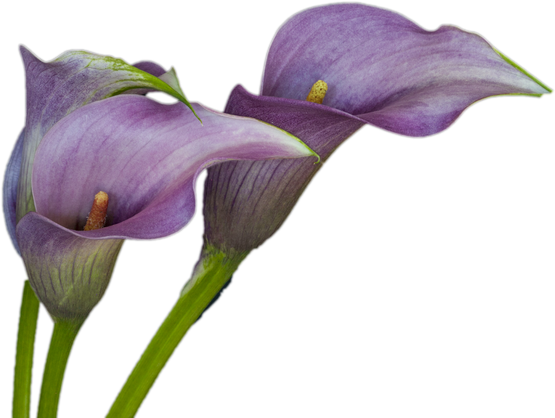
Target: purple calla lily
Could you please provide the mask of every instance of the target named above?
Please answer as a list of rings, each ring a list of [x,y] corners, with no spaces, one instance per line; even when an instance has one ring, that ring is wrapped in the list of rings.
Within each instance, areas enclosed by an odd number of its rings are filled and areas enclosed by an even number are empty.
[[[125,70],[105,68],[96,61],[99,56],[85,51],[61,54],[59,67],[38,59],[24,47],[19,47],[26,70],[28,116],[7,164],[3,187],[3,206],[7,229],[14,245],[21,257],[33,289],[55,323],[59,318],[76,323],[83,323],[106,292],[119,254],[125,240],[154,240],[174,235],[188,225],[196,211],[196,179],[205,168],[222,160],[270,158],[295,158],[315,155],[309,148],[288,132],[254,119],[225,114],[196,103],[190,104],[180,90],[175,71],[166,72],[160,65],[142,60],[133,66],[117,61]],[[109,202],[105,228],[88,231],[83,230],[94,195],[101,190],[109,194]],[[184,101],[166,104],[144,96],[125,94],[109,97],[129,87],[136,93],[161,91]],[[29,180],[31,201],[19,195],[23,184]],[[18,221],[15,208],[21,200],[27,210]],[[22,180],[25,170],[25,155],[30,165],[30,179]],[[44,88],[45,81],[44,76],[56,87],[51,90]],[[85,60],[92,60],[98,68],[90,69]],[[73,80],[79,73],[85,73],[77,85]],[[105,75],[113,76],[116,71],[124,72],[107,81]]]
[[[275,125],[299,137],[319,154],[324,162],[343,141],[366,123],[397,133],[410,136],[426,136],[445,130],[470,104],[487,97],[504,94],[542,95],[551,90],[492,48],[483,38],[451,26],[444,26],[430,33],[394,12],[359,4],[337,4],[309,9],[294,16],[282,26],[271,45],[266,63],[260,96],[252,95],[239,85],[233,90],[226,106],[225,113],[252,117]],[[250,162],[229,162],[208,169],[204,198],[205,241],[224,253],[249,251],[259,246],[279,228],[312,178],[321,167],[303,159]],[[328,89],[322,104],[304,101],[318,79],[327,82]]]
[[[195,208],[194,181],[201,170],[222,160],[239,159],[294,158],[314,156],[313,151],[284,131],[253,119],[221,114],[194,104],[194,109],[204,123],[204,127],[184,104],[163,105],[141,96],[124,95],[90,104],[71,113],[48,131],[37,150],[33,165],[32,188],[36,210],[25,215],[17,224],[16,233],[31,285],[54,319],[82,322],[102,296],[110,278],[118,252],[125,238],[146,239],[167,236],[182,228],[192,217]],[[97,230],[83,231],[93,198],[100,189],[109,195],[106,227]]]
[[[180,88],[174,71],[165,72],[163,68],[152,62],[144,61],[132,66],[119,59],[98,55],[83,51],[68,51],[51,62],[43,62],[37,58],[26,48],[20,47],[26,73],[27,102],[26,127],[20,136],[10,158],[5,176],[3,190],[3,205],[9,234],[15,247],[19,251],[18,244],[15,238],[15,228],[17,221],[34,208],[31,187],[31,173],[35,152],[42,138],[55,123],[76,109],[87,104],[123,93],[143,94],[149,91],[159,90],[168,93],[188,105],[188,102]]]

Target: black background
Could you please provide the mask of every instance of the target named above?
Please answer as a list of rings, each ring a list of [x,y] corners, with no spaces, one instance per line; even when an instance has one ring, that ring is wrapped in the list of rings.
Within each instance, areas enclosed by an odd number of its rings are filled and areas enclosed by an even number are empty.
[[[459,248],[457,238],[462,232],[460,207],[486,182],[502,181],[497,171],[519,166],[521,152],[527,155],[531,148],[541,150],[552,134],[553,99],[501,98],[472,107],[449,131],[424,141],[413,141],[367,127],[338,150],[309,188],[283,229],[245,263],[220,301],[187,336],[139,412],[139,417],[168,416],[180,407],[179,417],[201,407],[203,411],[254,411],[253,398],[276,411],[296,398],[303,399],[305,385],[325,393],[337,390],[338,380],[349,384],[352,373],[378,377],[385,382],[403,368],[403,380],[420,373],[416,364],[439,362],[453,353],[450,330],[463,335],[474,314],[461,318],[470,297],[476,309],[487,311],[476,297],[474,275],[464,275],[472,256],[459,258],[445,248]],[[6,160],[24,120],[23,76],[16,46],[22,41],[43,58],[50,59],[66,49],[81,48],[121,56],[130,62],[149,57],[168,67],[175,65],[187,97],[222,110],[230,89],[238,82],[257,92],[261,67],[270,38],[285,18],[308,4],[278,2],[268,6],[221,5],[207,2],[177,10],[170,4],[150,16],[130,17],[125,10],[59,14],[31,25],[23,20],[9,42],[3,39],[4,99],[10,106],[5,112],[2,154]],[[86,323],[76,343],[67,371],[59,417],[103,416],[145,345],[176,299],[199,253],[202,209],[192,223],[176,237],[158,242],[125,243],[108,293]],[[555,81],[545,43],[548,32],[543,11],[521,8],[504,10],[465,3],[464,7],[410,4],[390,4],[429,29],[441,23],[454,23],[479,31],[502,50],[553,86]],[[14,350],[23,269],[5,234],[2,254],[4,347]],[[35,402],[52,322],[42,309],[36,351]],[[10,386],[13,356],[5,355],[4,387]],[[8,390],[3,391],[1,416],[10,410]]]

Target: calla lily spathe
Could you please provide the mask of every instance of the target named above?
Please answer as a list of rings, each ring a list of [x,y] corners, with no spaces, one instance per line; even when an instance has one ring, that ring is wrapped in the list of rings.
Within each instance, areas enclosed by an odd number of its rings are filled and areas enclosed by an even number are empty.
[[[31,285],[54,319],[82,322],[103,295],[123,241],[127,238],[143,239],[158,238],[174,233],[188,223],[195,209],[194,182],[199,172],[212,164],[232,159],[296,158],[314,156],[314,152],[286,132],[256,120],[217,113],[196,104],[192,107],[203,121],[202,126],[195,115],[182,103],[163,105],[142,96],[123,95],[84,106],[61,120],[46,134],[37,150],[33,166],[32,186],[36,212],[27,213],[17,224],[16,233]],[[100,189],[110,196],[106,227],[90,231],[82,231],[94,196]]]
[[[145,61],[132,66],[119,59],[90,53],[83,51],[68,51],[49,63],[41,61],[25,48],[20,48],[25,69],[27,98],[26,126],[16,143],[7,167],[3,188],[3,203],[8,231],[15,247],[19,252],[15,234],[15,224],[28,212],[34,210],[34,206],[31,189],[31,175],[35,152],[43,137],[53,125],[65,116],[82,106],[123,93],[143,94],[148,91],[159,90],[167,93],[188,105],[188,102],[181,90],[173,69],[166,73],[159,65]]]
[[[324,162],[343,141],[366,123],[403,135],[414,136],[432,135],[445,129],[470,105],[486,97],[505,94],[541,95],[550,92],[548,88],[504,57],[479,36],[451,26],[444,26],[430,33],[395,12],[358,4],[338,4],[309,9],[294,16],[282,26],[275,37],[268,53],[260,95],[252,95],[239,85],[233,90],[226,106],[225,113],[252,117],[273,124],[299,137],[319,154]],[[307,185],[322,165],[314,165],[306,159],[248,162],[228,162],[208,169],[204,198],[205,241],[225,253],[249,251],[259,246],[281,226]],[[304,101],[318,79],[327,82],[328,90],[322,104]]]
[[[8,165],[4,183],[4,208],[9,232],[25,263],[30,283],[41,301],[54,319],[81,323],[100,299],[109,281],[118,253],[125,238],[145,239],[166,236],[178,230],[188,222],[194,211],[193,181],[200,170],[220,160],[309,156],[314,153],[295,138],[285,132],[255,120],[215,113],[197,105],[193,108],[182,93],[174,71],[165,72],[158,64],[143,62],[131,66],[120,60],[79,51],[69,51],[50,63],[43,63],[22,47],[27,80],[27,109],[26,126],[17,142]],[[82,231],[95,194],[102,190],[109,194],[107,227],[91,231]],[[179,99],[180,103],[169,106],[159,104],[139,95],[154,90],[163,91]],[[198,120],[200,113],[204,119],[204,127]]]

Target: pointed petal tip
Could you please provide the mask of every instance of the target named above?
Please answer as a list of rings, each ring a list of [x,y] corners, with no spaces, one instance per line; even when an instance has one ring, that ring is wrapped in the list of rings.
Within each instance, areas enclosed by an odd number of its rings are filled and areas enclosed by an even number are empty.
[[[314,157],[317,159],[316,160],[313,165],[317,165],[321,163],[321,158],[319,154],[310,147],[303,141],[296,137],[291,134],[288,135],[290,135],[294,138],[298,140],[302,145],[304,145],[310,154],[308,157]]]
[[[315,165],[320,163],[321,162],[321,158],[319,154],[317,153],[303,141],[298,137],[282,129],[270,124],[263,121],[259,122],[265,123],[281,131],[291,138],[295,140],[302,145],[307,153],[307,157],[316,157],[317,161],[314,163]]]
[[[552,93],[553,90],[543,83],[520,66],[515,62],[495,48],[493,48],[494,50],[503,60],[528,77],[532,80],[545,91],[541,92],[540,90],[537,94],[528,94],[531,96],[541,97],[542,94],[547,94]]]
[[[191,110],[201,124],[201,126],[205,126],[204,125],[201,119],[197,114],[193,108],[190,104],[187,104],[187,105]]]
[[[318,153],[317,153],[303,141],[298,137],[285,130],[264,121],[252,118],[250,118],[257,121],[270,126],[282,132],[289,137],[293,139],[303,146],[307,157],[316,157],[317,159],[318,160],[314,163],[316,164],[320,163],[321,159]]]
[[[202,121],[193,108],[183,92],[179,83],[178,76],[173,66],[168,71],[159,77],[159,79],[168,85],[174,92],[167,92],[185,104],[193,113],[202,125],[203,125]]]
[[[26,63],[29,61],[34,60],[38,60],[38,59],[28,48],[23,45],[19,45],[19,48],[20,54],[24,63]]]

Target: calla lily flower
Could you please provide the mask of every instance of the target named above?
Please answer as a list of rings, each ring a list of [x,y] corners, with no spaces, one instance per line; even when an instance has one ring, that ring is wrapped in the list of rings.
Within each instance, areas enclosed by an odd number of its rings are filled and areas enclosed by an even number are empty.
[[[15,238],[15,224],[28,212],[34,210],[34,205],[31,188],[31,175],[35,152],[43,137],[53,125],[65,116],[82,106],[123,93],[143,94],[149,91],[159,90],[167,93],[188,105],[188,101],[181,90],[174,69],[166,73],[159,65],[145,61],[132,66],[119,59],[98,55],[83,51],[68,51],[51,62],[43,62],[37,58],[26,48],[20,47],[26,73],[27,103],[26,126],[17,141],[5,174],[3,190],[3,204],[8,230],[17,251],[19,247]]]
[[[199,103],[162,103],[148,97],[130,94],[123,94],[95,101],[88,100],[86,105],[79,107],[83,100],[73,100],[70,111],[61,112],[47,104],[43,113],[56,113],[60,117],[43,128],[44,114],[35,127],[30,116],[14,147],[4,179],[4,209],[7,227],[11,221],[16,243],[31,285],[53,321],[62,320],[82,324],[105,294],[123,244],[127,240],[156,240],[176,234],[189,224],[196,212],[196,181],[200,173],[209,166],[223,160],[273,158],[295,158],[317,155],[292,135],[276,127],[256,120],[218,112]],[[30,183],[32,200],[28,207],[34,208],[15,221],[18,179],[23,175],[25,150],[28,134],[38,130],[45,135],[29,136],[37,144],[33,146]],[[102,229],[84,230],[94,198],[100,190],[108,194],[108,203]],[[144,62],[137,65],[154,74],[165,72],[158,64]],[[138,92],[152,91],[158,81],[150,85],[141,82]],[[28,52],[21,48],[22,56]]]
[[[340,144],[363,125],[370,124],[399,134],[418,137],[435,134],[449,127],[465,108],[477,101],[490,96],[513,94],[537,96],[550,92],[548,88],[497,51],[479,36],[451,26],[443,26],[432,32],[426,31],[402,16],[393,12],[360,4],[338,4],[309,9],[294,16],[281,27],[274,39],[267,57],[260,95],[253,95],[238,85],[232,92],[224,112],[236,115],[252,117],[275,125],[299,137],[320,155],[324,163]],[[315,165],[307,160],[276,160],[246,162],[232,161],[210,168],[206,182],[204,200],[205,242],[225,253],[249,251],[259,246],[281,226],[307,185],[323,164]]]
[[[55,320],[82,322],[102,296],[111,276],[115,261],[124,239],[149,239],[167,236],[182,228],[191,218],[195,209],[194,182],[200,170],[223,160],[237,159],[296,158],[314,156],[314,152],[288,133],[257,120],[216,113],[196,104],[192,107],[205,125],[200,124],[194,114],[182,103],[163,105],[142,96],[124,95],[90,104],[74,111],[51,128],[41,141],[34,159],[32,174],[32,189],[36,211],[27,213],[17,224],[16,234],[30,282],[38,297]],[[110,197],[105,215],[106,226],[100,229],[84,230],[94,197],[101,190]]]

